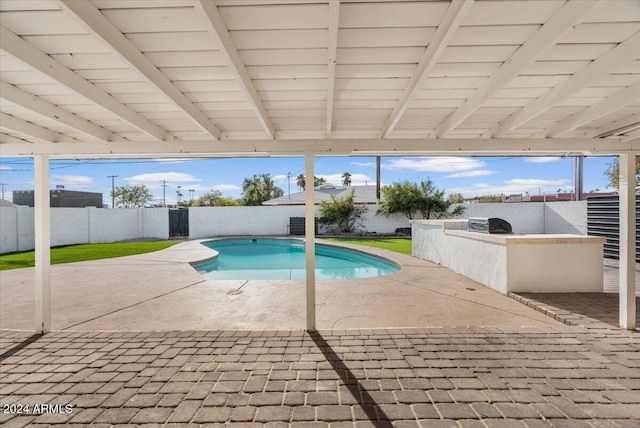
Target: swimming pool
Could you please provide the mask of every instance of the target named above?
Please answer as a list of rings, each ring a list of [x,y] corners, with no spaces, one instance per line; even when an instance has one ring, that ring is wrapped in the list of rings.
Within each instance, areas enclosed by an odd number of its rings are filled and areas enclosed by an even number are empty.
[[[208,262],[193,264],[194,268],[208,279],[289,279],[298,280],[305,279],[305,245],[303,241],[297,240],[253,239],[243,239],[241,240],[219,240],[202,242],[204,245],[218,252],[218,256]],[[392,261],[357,251],[329,245],[315,244],[316,279],[342,279],[363,278],[390,274],[398,271],[401,267]]]

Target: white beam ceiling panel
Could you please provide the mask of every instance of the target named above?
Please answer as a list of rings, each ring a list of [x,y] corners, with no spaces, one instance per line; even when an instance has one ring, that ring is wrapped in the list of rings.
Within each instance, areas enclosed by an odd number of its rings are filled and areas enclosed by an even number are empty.
[[[524,68],[532,63],[536,58],[555,44],[557,40],[581,20],[585,13],[595,6],[598,1],[572,1],[566,4],[559,12],[554,15],[536,32],[491,76],[487,82],[478,89],[469,99],[435,130],[436,137],[443,137],[467,118],[489,98],[494,95],[514,78]]]
[[[36,96],[1,80],[0,85],[0,97],[13,103],[33,111],[41,115],[59,122],[65,125],[105,142],[112,141],[122,140],[122,138],[111,132],[71,113],[57,106],[44,101]]]
[[[3,26],[0,26],[0,48],[6,52],[26,63],[37,70],[45,74],[81,95],[103,107],[145,133],[159,140],[169,139],[169,134],[156,125],[123,104],[96,86],[81,77],[76,73],[55,60],[43,52],[37,49]]]
[[[633,62],[639,56],[640,36],[640,31],[631,37],[577,72],[562,84],[554,88],[507,119],[492,131],[493,137],[500,137],[522,125],[562,100],[574,94],[581,89],[587,86],[596,79],[616,69],[626,63]]]
[[[35,138],[48,143],[72,142],[76,142],[78,141],[64,135],[39,126],[7,114],[0,112],[0,127],[9,130]]]
[[[337,53],[339,19],[340,1],[333,1],[329,3],[328,48],[328,60],[327,83],[327,99],[326,122],[326,128],[327,138],[330,138],[332,129],[333,117],[333,107],[336,69]]]
[[[557,137],[563,134],[579,127],[589,122],[621,108],[635,101],[640,99],[640,82],[623,89],[608,97],[598,103],[592,105],[565,119],[559,122],[552,128],[541,135],[544,137]]]
[[[230,36],[229,32],[216,4],[212,1],[199,0],[194,3],[196,10],[202,12],[206,18],[205,22],[210,33],[222,48],[220,52],[226,57],[229,66],[248,98],[253,109],[256,113],[260,122],[270,138],[275,138],[275,130],[270,120],[244,63]]]
[[[5,133],[0,133],[0,143],[3,144],[32,144],[30,141],[24,140]]]
[[[138,70],[144,77],[184,111],[192,120],[206,132],[215,138],[220,139],[221,134],[217,127],[197,108],[193,105],[183,93],[141,52],[89,1],[60,0],[65,10],[71,13],[93,34],[113,48],[115,53]]]
[[[592,132],[591,133],[590,137],[595,138],[602,136],[607,136],[607,134],[614,135],[624,132],[625,129],[634,128],[640,125],[640,113],[638,113],[600,127]]]
[[[440,56],[460,25],[465,16],[471,8],[474,2],[471,0],[467,1],[463,0],[453,0],[446,12],[431,42],[428,46],[418,64],[417,68],[411,77],[408,85],[403,92],[398,102],[393,109],[391,114],[385,123],[381,131],[381,137],[386,138],[396,125],[407,108],[417,89],[428,74],[435,66]]]
[[[310,153],[320,155],[343,156],[354,155],[358,156],[445,155],[511,155],[518,156],[567,155],[612,155],[634,151],[640,151],[640,140],[636,139],[624,142],[619,138],[597,139],[556,139],[524,138],[492,139],[454,138],[442,139],[420,138],[387,139],[371,138],[348,139],[321,139],[235,140],[226,144],[211,144],[211,141],[154,141],[130,143],[114,142],[110,143],[107,150],[103,143],[65,143],[49,144],[35,143],[27,146],[15,145],[3,146],[3,156],[27,156],[43,154],[64,158],[71,156],[78,158],[133,158],[145,156],[170,157],[192,157],[196,156],[231,157],[298,156]],[[175,149],[179,143],[179,152]]]

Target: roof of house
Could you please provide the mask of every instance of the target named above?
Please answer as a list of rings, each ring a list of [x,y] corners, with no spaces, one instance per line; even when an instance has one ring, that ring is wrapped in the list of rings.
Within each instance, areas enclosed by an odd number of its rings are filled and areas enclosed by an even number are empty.
[[[339,199],[347,196],[349,192],[354,191],[354,202],[358,204],[373,204],[377,202],[376,195],[376,186],[342,186],[327,183],[314,188],[314,195],[315,205],[323,201],[329,201],[332,195]],[[305,191],[301,191],[273,199],[263,202],[263,205],[304,205],[305,201]]]

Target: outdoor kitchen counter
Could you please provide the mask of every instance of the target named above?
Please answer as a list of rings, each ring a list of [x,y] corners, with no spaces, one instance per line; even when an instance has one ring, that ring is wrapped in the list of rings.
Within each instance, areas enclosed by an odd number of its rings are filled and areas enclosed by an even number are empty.
[[[413,255],[439,264],[504,294],[514,292],[603,292],[603,246],[606,238],[567,234],[486,234],[467,230],[468,220],[413,220],[412,225],[412,237]]]

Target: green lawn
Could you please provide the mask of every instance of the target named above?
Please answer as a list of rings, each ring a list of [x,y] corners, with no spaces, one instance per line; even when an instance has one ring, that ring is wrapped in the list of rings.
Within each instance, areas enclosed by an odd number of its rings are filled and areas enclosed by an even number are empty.
[[[154,241],[152,242],[135,242],[100,244],[87,244],[57,247],[51,248],[51,264],[57,264],[99,259],[119,257],[139,254],[156,251],[167,248],[177,243],[170,241]],[[5,270],[29,267],[35,266],[35,251],[25,251],[23,252],[17,252],[0,255],[0,271]]]
[[[371,239],[365,238],[323,238],[327,241],[340,242],[373,247],[393,251],[404,254],[411,255],[412,244],[411,243],[411,239],[405,238],[375,238]]]

